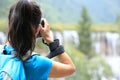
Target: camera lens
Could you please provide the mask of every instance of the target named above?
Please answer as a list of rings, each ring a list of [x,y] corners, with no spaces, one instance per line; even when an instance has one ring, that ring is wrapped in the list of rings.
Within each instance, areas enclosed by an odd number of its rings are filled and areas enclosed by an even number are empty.
[[[41,22],[42,27],[44,27],[45,24],[43,19]]]

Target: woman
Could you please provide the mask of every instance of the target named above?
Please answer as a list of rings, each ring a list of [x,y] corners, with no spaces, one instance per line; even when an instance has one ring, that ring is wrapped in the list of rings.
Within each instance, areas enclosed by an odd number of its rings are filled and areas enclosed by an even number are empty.
[[[9,17],[10,15],[9,22],[9,27],[8,38],[8,42],[6,46],[5,45],[6,54],[14,54],[15,56],[16,57],[22,61],[24,66],[25,72],[25,73],[27,80],[46,80],[49,78],[47,77],[53,78],[57,78],[64,77],[70,75],[75,71],[75,67],[72,61],[68,55],[65,52],[63,47],[59,45],[59,40],[53,40],[50,36],[50,29],[49,25],[45,19],[43,19],[41,21],[41,16],[42,14],[39,7],[35,2],[24,0],[19,0],[14,6],[14,8],[11,15],[11,11],[10,10]],[[39,32],[40,32],[44,40],[46,41],[51,53],[47,56],[50,58],[57,56],[60,62],[53,61],[45,57],[44,57],[37,55],[30,55],[32,54],[35,47],[35,44],[36,38]],[[44,27],[42,27],[40,23],[43,20],[44,22]]]

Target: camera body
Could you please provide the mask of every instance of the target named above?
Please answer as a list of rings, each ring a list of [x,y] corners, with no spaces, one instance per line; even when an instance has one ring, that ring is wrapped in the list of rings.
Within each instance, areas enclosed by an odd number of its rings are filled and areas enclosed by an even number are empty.
[[[44,20],[41,20],[41,23],[40,23],[43,28],[45,25],[45,24]],[[40,31],[37,36],[37,38],[40,37],[42,37]]]

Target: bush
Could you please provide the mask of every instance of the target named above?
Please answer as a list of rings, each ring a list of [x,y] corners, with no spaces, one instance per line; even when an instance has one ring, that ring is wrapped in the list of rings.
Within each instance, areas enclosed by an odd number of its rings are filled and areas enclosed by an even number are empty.
[[[84,54],[79,51],[72,46],[70,46],[68,47],[67,45],[66,50],[66,51],[72,59],[76,67],[76,71],[75,74],[74,74],[70,77],[67,78],[67,80],[89,80],[89,75],[87,73],[87,69],[86,64],[87,66],[87,60]]]
[[[66,78],[66,80],[101,80],[101,76],[102,78],[103,76],[107,78],[110,78],[113,74],[110,67],[100,55],[95,56],[89,59],[87,59],[87,57],[82,53],[73,47],[74,46],[69,45],[69,47],[67,44],[66,49],[66,51],[72,59],[76,67],[76,71],[75,74],[74,74],[71,76]]]
[[[7,25],[8,27],[7,23],[8,24],[7,20],[3,19],[0,19],[0,31],[5,32],[5,34],[8,30],[8,29]]]

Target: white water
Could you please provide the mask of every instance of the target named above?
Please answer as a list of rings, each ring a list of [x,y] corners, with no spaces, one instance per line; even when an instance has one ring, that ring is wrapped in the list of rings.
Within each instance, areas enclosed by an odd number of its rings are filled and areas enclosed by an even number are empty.
[[[93,42],[93,47],[95,48],[96,52],[96,53],[101,54],[101,53],[111,55],[118,55],[119,51],[118,47],[119,48],[118,46],[120,45],[120,37],[118,33],[105,32],[103,33],[92,33],[91,37],[92,35],[92,40],[96,40],[94,41]],[[102,47],[104,47],[108,50],[105,52],[102,51]]]
[[[120,63],[119,65],[120,61],[120,57],[118,56],[104,56],[104,58],[110,66],[114,74],[114,78],[113,76],[110,80],[120,80]],[[107,79],[103,78],[105,79],[102,80],[109,80]]]
[[[101,80],[120,80],[120,58],[119,54],[120,50],[119,51],[120,46],[119,48],[120,44],[120,37],[118,33],[104,32],[102,33],[92,33],[91,37],[92,35],[92,40],[96,40],[94,41],[93,42],[93,46],[95,49],[97,54],[99,54],[103,55],[103,56],[106,61],[110,66],[114,74],[114,76],[109,79],[108,79],[103,76]],[[102,48],[103,46],[108,50],[104,52]]]

